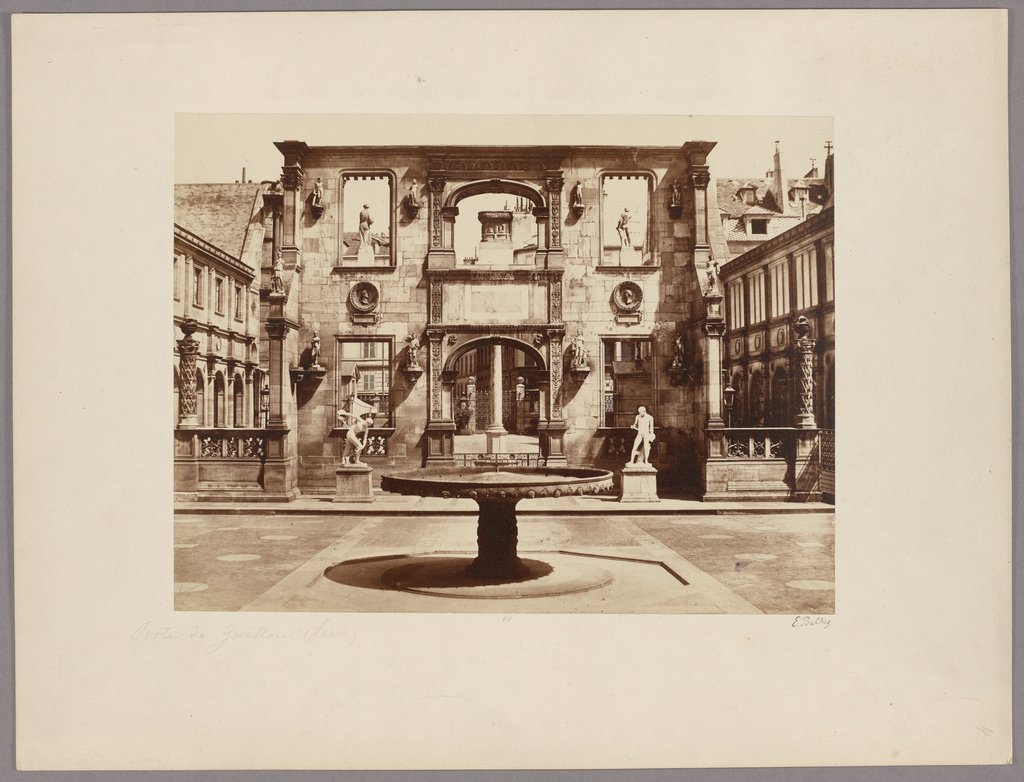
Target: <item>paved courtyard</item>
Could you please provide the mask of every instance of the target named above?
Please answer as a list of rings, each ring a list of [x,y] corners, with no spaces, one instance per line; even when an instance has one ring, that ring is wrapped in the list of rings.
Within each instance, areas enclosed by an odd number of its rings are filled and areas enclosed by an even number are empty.
[[[519,553],[543,568],[543,575],[521,593],[499,585],[465,591],[459,589],[452,575],[474,556],[477,541],[474,503],[382,496],[374,505],[357,508],[314,499],[282,506],[180,506],[175,517],[175,608],[184,611],[548,612],[665,613],[831,613],[834,608],[834,515],[828,506],[797,506],[779,503],[715,508],[707,504],[666,501],[643,508],[624,506],[607,498],[569,498],[520,502]]]

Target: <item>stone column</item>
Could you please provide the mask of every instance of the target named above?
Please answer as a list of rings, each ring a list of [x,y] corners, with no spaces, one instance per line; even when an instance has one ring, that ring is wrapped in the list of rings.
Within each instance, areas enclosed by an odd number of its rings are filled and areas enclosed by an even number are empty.
[[[280,319],[274,318],[269,321],[267,327],[269,338],[269,370],[270,406],[268,428],[282,429],[287,427],[284,412],[284,393],[290,389],[290,382],[285,376],[286,370],[284,358],[284,343],[288,330],[286,323]],[[275,305],[274,299],[279,298],[283,300],[283,294],[270,294],[272,310]]]
[[[542,416],[538,426],[542,452],[547,466],[565,466],[567,462],[563,446],[566,426],[562,416],[561,391],[563,366],[562,365],[563,341],[561,332],[549,333],[548,348],[549,373],[547,382],[542,384],[542,395],[547,389],[547,405],[542,407]],[[542,417],[547,412],[547,421]]]
[[[708,223],[707,188],[710,182],[709,166],[705,165],[691,165],[690,176],[694,191],[695,202],[694,207],[695,231],[694,244],[696,249],[706,249],[710,247]]]
[[[449,463],[453,462],[455,422],[444,417],[443,402],[443,355],[442,344],[445,333],[428,329],[427,338],[429,346],[427,374],[428,380],[428,419],[424,441],[426,463]]]
[[[545,181],[545,188],[548,195],[548,209],[549,215],[546,266],[550,268],[564,268],[564,252],[561,240],[561,230],[562,220],[561,197],[564,181],[561,170],[551,170],[546,172]]]
[[[807,318],[801,314],[792,326],[797,335],[794,344],[799,386],[797,412],[793,424],[796,429],[816,429],[814,410],[815,395],[814,368],[814,352],[816,341],[808,336],[811,326]]]
[[[455,268],[456,262],[452,238],[452,231],[455,218],[458,214],[458,207],[444,207],[444,189],[447,183],[443,173],[428,174],[429,238],[427,256],[427,269]]]
[[[487,453],[500,453],[505,452],[505,437],[507,433],[503,425],[502,366],[502,347],[500,341],[494,340],[491,347],[491,422],[486,431]]]
[[[704,299],[706,312],[702,327],[705,337],[705,351],[704,382],[707,408],[706,429],[722,429],[726,426],[721,414],[722,400],[721,374],[722,370],[722,343],[726,328],[722,309],[723,295],[713,290]]]
[[[196,360],[199,350],[199,342],[192,337],[198,325],[194,319],[186,318],[179,326],[185,337],[178,341],[180,361],[179,366],[179,428],[189,428],[198,426],[196,383]]]

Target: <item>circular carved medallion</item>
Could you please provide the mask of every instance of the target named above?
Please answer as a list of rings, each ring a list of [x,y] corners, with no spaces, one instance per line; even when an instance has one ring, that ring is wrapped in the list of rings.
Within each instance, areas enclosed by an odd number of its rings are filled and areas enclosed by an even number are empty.
[[[780,328],[777,333],[777,340],[775,344],[780,345],[784,344],[785,340],[785,334],[784,329]]]
[[[615,306],[620,312],[634,312],[640,309],[643,298],[643,290],[636,282],[630,281],[626,281],[618,284],[614,289],[612,295],[612,299]]]
[[[349,302],[353,309],[361,313],[369,313],[375,311],[378,307],[380,295],[378,289],[373,283],[366,281],[361,281],[353,285],[350,291],[349,298]]]

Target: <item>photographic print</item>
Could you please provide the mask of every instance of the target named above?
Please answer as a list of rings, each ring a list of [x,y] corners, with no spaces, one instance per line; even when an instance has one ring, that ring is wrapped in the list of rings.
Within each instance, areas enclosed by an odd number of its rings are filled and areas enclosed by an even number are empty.
[[[179,116],[178,177],[209,176],[193,159],[224,136],[247,139],[214,169],[239,172],[234,182],[181,181],[175,184],[174,260],[175,606],[178,610],[269,611],[784,613],[827,615],[834,609],[835,400],[834,149],[829,118],[715,118],[725,140],[682,137],[676,146],[586,144],[337,144],[360,118],[337,117],[337,140],[317,125],[316,139],[257,138],[251,116]],[[266,122],[301,129],[302,120],[277,117]],[[636,117],[636,122],[672,125],[672,119]],[[585,122],[564,119],[586,139]]]

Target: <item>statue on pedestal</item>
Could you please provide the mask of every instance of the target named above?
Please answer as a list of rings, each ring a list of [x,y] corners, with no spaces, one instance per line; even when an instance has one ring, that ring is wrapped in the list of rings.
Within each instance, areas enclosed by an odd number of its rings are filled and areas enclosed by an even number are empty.
[[[586,346],[581,332],[577,332],[571,341],[570,346],[571,356],[570,369],[588,369],[587,361],[588,357]]]
[[[317,177],[314,187],[312,197],[312,206],[317,207],[322,206],[322,202],[324,190],[322,181],[322,177]]]
[[[712,261],[708,266],[706,272],[707,277],[704,295],[707,296],[718,292],[718,287],[719,265],[717,261]]]
[[[620,243],[623,248],[632,248],[632,244],[630,236],[629,225],[631,217],[629,208],[625,207],[620,217],[616,229],[620,239]]]
[[[682,194],[680,182],[677,178],[672,185],[670,206],[675,207],[682,207]]]
[[[640,405],[633,423],[630,428],[637,431],[631,452],[630,461],[626,463],[627,467],[637,463],[638,456],[641,464],[650,464],[649,460],[651,444],[655,439],[654,428],[654,419],[647,412],[645,406]]]
[[[671,365],[673,369],[679,369],[684,366],[685,354],[684,339],[681,334],[677,334],[674,340],[674,351],[672,363]]]
[[[570,204],[571,208],[579,210],[584,209],[584,204],[582,194],[582,183],[578,179],[570,194]]]
[[[310,352],[311,356],[310,362],[311,367],[319,367],[319,359],[321,348],[321,341],[317,330],[315,328],[312,335]]]
[[[408,347],[408,367],[415,367],[419,366],[418,357],[418,353],[420,349],[420,340],[418,335],[412,335],[407,337]]]
[[[271,293],[284,293],[283,271],[284,269],[281,250],[278,250],[274,262],[271,280]]]
[[[350,421],[346,435],[345,444],[342,459],[342,465],[365,465],[359,458],[367,443],[369,431],[373,423],[374,415],[372,410],[358,415],[342,410],[336,414],[339,419]]]
[[[421,202],[418,190],[418,184],[416,179],[413,179],[406,197],[406,202],[410,207],[417,208],[421,207]]]

